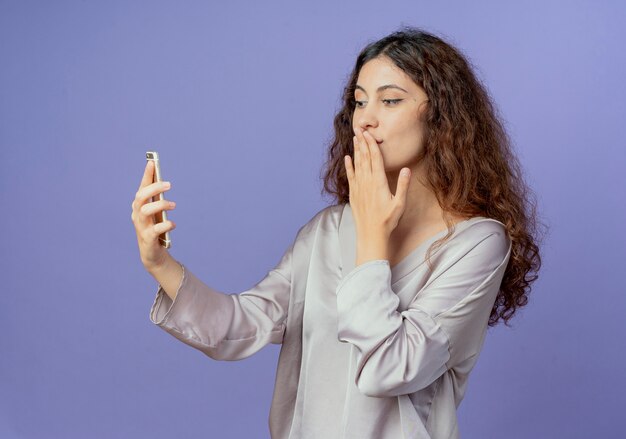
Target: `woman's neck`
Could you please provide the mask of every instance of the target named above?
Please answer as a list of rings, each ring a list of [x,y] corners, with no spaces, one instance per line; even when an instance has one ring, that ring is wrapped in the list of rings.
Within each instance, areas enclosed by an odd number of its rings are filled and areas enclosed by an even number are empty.
[[[410,177],[410,182],[407,193],[405,209],[393,234],[401,235],[413,233],[417,228],[421,229],[426,227],[437,226],[444,222],[443,217],[443,210],[439,204],[434,192],[428,188],[422,183],[423,179],[413,170]],[[397,172],[395,176],[387,176],[391,192],[394,194],[397,187]]]

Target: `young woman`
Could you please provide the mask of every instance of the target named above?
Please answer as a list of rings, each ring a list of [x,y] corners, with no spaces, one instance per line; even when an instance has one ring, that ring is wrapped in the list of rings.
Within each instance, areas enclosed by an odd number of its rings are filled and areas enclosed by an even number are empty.
[[[461,52],[434,35],[407,26],[362,49],[343,95],[343,107],[334,119],[335,137],[329,148],[323,187],[338,202],[321,210],[302,226],[277,265],[256,286],[239,294],[225,294],[206,285],[158,244],[158,235],[176,226],[171,222],[154,225],[153,214],[172,207],[167,201],[148,202],[155,195],[168,189],[163,183],[153,183],[153,164],[149,162],[132,206],[142,263],[159,284],[150,315],[152,321],[178,339],[217,360],[238,360],[250,356],[269,343],[282,344],[269,422],[271,438],[459,438],[456,411],[466,390],[468,377],[480,353],[487,328],[502,319],[506,323],[527,301],[527,295],[541,265],[536,233],[537,219],[517,160],[491,100]]]

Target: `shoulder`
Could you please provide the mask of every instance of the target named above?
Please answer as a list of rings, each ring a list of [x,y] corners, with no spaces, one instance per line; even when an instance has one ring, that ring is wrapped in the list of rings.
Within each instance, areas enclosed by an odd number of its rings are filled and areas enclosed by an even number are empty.
[[[498,220],[484,217],[474,217],[455,226],[455,231],[448,241],[443,244],[435,257],[435,265],[440,271],[445,271],[461,261],[466,265],[488,269],[493,269],[498,266],[509,257],[511,248],[511,240],[507,232],[506,226]]]
[[[316,233],[321,228],[331,231],[336,231],[340,222],[344,210],[345,204],[337,204],[333,205],[327,206],[319,210],[304,223],[298,230],[297,237],[301,239]]]
[[[469,220],[467,226],[463,228],[459,231],[459,242],[468,247],[472,248],[476,246],[481,245],[486,248],[491,252],[502,256],[508,252],[511,242],[506,226],[501,222],[492,218],[480,217],[476,217]]]
[[[466,311],[459,314],[449,314],[452,310],[467,309],[468,301],[473,301],[474,306],[483,303],[485,312],[491,309],[510,256],[511,248],[511,241],[508,236],[506,226],[499,221],[482,217],[477,217],[458,225],[458,231],[435,253],[433,270],[417,296],[423,307],[430,309],[430,314],[438,319],[443,318],[457,320],[463,316],[468,315]],[[479,302],[478,297],[489,296],[488,302]]]

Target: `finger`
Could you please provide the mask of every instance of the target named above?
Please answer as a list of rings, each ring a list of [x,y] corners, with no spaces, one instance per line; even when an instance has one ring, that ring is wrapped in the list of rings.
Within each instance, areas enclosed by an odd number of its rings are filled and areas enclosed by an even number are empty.
[[[360,162],[360,166],[358,166],[359,170],[368,174],[371,174],[371,165],[370,160],[369,147],[365,138],[363,135],[363,131],[359,128],[357,131],[357,140],[359,144]]]
[[[152,231],[153,239],[156,240],[158,236],[166,232],[171,231],[176,227],[176,225],[173,221],[169,220],[168,221],[162,222],[157,223],[152,226]]]
[[[346,171],[347,179],[348,179],[349,187],[353,187],[354,177],[354,170],[352,166],[351,159],[349,155],[345,155],[347,156],[344,156],[344,163]]]
[[[174,210],[176,203],[172,201],[168,200],[160,200],[154,202],[148,203],[141,206],[140,211],[144,216],[149,217],[153,216],[164,210]]]
[[[362,143],[357,136],[354,136],[354,161],[353,165],[354,177],[354,183],[357,184],[357,179],[361,177],[366,171],[364,167],[365,162],[365,158],[363,152],[363,147]]]
[[[403,168],[400,173],[397,183],[397,186],[394,198],[400,206],[404,206],[406,203],[408,188],[410,184],[410,180],[411,172],[409,168]]]
[[[379,177],[384,176],[386,182],[386,176],[384,168],[384,161],[378,145],[375,139],[369,132],[365,131],[363,134],[368,141],[370,156],[371,168],[373,174]]]
[[[158,197],[158,194],[167,191],[171,189],[171,184],[167,181],[158,182],[152,183],[147,186],[140,189],[136,194],[135,199],[133,203],[134,208],[140,208],[144,205],[151,202],[156,202],[157,200],[153,201],[153,197]]]
[[[372,170],[371,165],[371,159],[370,148],[367,140],[364,135],[364,131],[361,129],[358,130],[360,149],[362,156],[362,170],[370,175]]]
[[[147,162],[141,182],[139,188],[140,189],[152,183],[154,179],[154,161],[152,160],[147,160]]]

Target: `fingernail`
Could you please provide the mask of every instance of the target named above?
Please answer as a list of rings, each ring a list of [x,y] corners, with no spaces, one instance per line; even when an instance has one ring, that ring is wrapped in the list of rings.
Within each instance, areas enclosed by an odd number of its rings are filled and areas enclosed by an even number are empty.
[[[170,188],[171,185],[169,181],[165,181],[167,182],[164,182],[164,187],[166,188]]]

